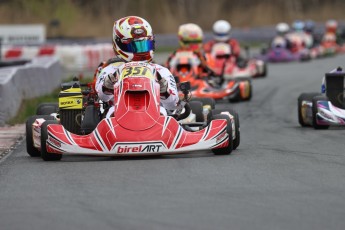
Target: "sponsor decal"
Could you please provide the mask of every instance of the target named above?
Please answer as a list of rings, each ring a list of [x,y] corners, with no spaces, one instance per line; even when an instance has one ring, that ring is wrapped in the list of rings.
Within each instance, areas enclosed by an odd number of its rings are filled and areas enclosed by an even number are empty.
[[[159,142],[149,142],[147,143],[120,143],[116,144],[114,149],[116,153],[122,154],[125,153],[156,153],[161,152],[165,149],[165,145],[163,143]]]
[[[61,105],[69,105],[74,103],[74,101],[64,101],[66,102],[61,102]]]
[[[133,33],[139,35],[144,33],[144,30],[140,28],[136,29],[134,29]]]

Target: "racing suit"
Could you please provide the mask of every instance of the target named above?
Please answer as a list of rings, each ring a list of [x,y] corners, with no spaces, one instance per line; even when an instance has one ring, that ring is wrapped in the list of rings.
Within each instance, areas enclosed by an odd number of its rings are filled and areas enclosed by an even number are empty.
[[[118,76],[121,76],[122,71],[127,67],[131,65],[143,65],[149,68],[156,77],[160,76],[161,80],[156,79],[160,85],[160,90],[161,114],[167,115],[166,110],[175,110],[179,99],[175,80],[170,71],[166,68],[160,65],[152,63],[140,62],[130,62],[126,63],[121,61],[119,62],[114,62],[107,65],[100,69],[96,77],[95,88],[100,100],[104,102],[108,102],[111,106],[106,115],[107,119],[113,114],[114,110],[114,98],[113,94],[114,90],[114,84],[118,84],[117,83]]]

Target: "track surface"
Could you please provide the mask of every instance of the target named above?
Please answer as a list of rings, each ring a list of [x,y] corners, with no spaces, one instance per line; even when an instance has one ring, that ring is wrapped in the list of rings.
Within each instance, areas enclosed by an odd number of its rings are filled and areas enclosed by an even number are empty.
[[[345,129],[317,130],[299,127],[297,120],[297,97],[302,92],[318,91],[323,73],[339,66],[345,66],[345,56],[313,61],[308,63],[297,63],[270,65],[268,79],[258,79],[253,82],[254,92],[252,101],[232,105],[239,113],[241,125],[241,146],[229,156],[215,156],[210,152],[202,152],[194,154],[164,157],[146,158],[123,158],[119,159],[66,156],[61,162],[45,162],[37,158],[31,158],[25,153],[25,141],[4,161],[0,165],[0,217],[1,229],[184,229],[264,229],[329,229],[345,229]],[[224,103],[217,108],[225,108],[231,105]]]

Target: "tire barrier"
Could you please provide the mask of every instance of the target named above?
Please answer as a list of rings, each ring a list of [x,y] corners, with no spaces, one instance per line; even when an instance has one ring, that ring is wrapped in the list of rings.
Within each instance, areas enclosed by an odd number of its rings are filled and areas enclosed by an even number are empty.
[[[31,46],[18,46],[2,47],[2,60],[8,61],[20,59],[31,59],[35,57],[50,56],[56,56],[60,60],[61,64],[66,70],[77,71],[93,71],[98,65],[101,61],[111,59],[114,55],[111,43],[99,43],[101,44],[83,45],[53,45]]]
[[[60,86],[63,76],[63,70],[57,57],[40,56],[35,58],[23,65],[17,66],[4,67],[0,68],[0,126],[4,126],[7,121],[16,115],[22,103],[23,99],[29,99],[51,93],[55,89]]]

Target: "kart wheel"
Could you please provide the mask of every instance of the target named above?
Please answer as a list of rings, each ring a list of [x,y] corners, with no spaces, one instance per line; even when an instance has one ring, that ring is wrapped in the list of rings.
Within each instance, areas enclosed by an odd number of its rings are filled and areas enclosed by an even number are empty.
[[[302,114],[302,102],[304,101],[308,101],[312,102],[313,97],[320,95],[320,93],[302,93],[298,98],[298,118],[299,124],[303,127],[310,126],[310,125],[304,122]]]
[[[215,105],[216,103],[214,99],[212,98],[200,98],[194,97],[196,98],[191,98],[191,101],[198,101],[202,102],[203,106],[208,105],[212,108],[210,109],[215,109]]]
[[[227,131],[229,143],[227,147],[220,148],[214,149],[212,149],[212,152],[216,155],[227,155],[231,154],[231,153],[233,149],[233,144],[232,131],[232,127],[230,118],[227,115],[223,114],[217,114],[213,116],[213,120],[218,119],[223,119],[227,120]]]
[[[189,103],[189,104],[193,113],[196,115],[196,122],[204,122],[203,107],[203,106],[202,102],[198,101],[192,101],[190,102]]]
[[[217,110],[212,110],[212,117],[213,117],[218,114],[221,114],[221,112],[225,112],[225,111],[229,112],[233,117],[234,115],[235,125],[235,139],[233,139],[233,150],[237,149],[237,148],[240,144],[240,125],[239,116],[237,112],[233,109],[229,108],[231,109],[223,110],[215,109]]]
[[[71,109],[67,110],[60,110],[60,121],[64,128],[71,132],[75,134],[81,134],[81,124],[82,110],[80,109]]]
[[[36,110],[36,115],[50,115],[52,113],[57,113],[59,108],[58,105],[58,103],[43,103],[39,104],[39,105]]]
[[[34,147],[33,138],[32,125],[37,118],[42,118],[46,120],[54,120],[54,117],[47,115],[36,115],[29,117],[26,122],[26,149],[28,154],[32,157],[37,157],[41,156],[41,155],[40,151],[36,148]]]
[[[227,110],[231,113],[230,114],[234,116],[235,124],[235,139],[233,141],[233,150],[237,149],[237,148],[240,144],[240,125],[239,116],[237,112],[233,109],[229,109]]]
[[[250,101],[252,97],[252,92],[253,86],[252,88],[252,83],[251,79],[248,79],[248,89],[249,93],[247,97],[241,99],[244,101]]]
[[[327,100],[328,102],[328,98],[324,96],[315,96],[312,100],[312,113],[313,115],[312,122],[314,129],[328,129],[329,127],[329,125],[321,125],[317,124],[316,115],[318,111],[317,106],[317,101],[322,100]]]
[[[61,160],[62,156],[62,154],[49,153],[47,150],[46,145],[46,144],[48,137],[47,126],[50,124],[59,124],[59,122],[57,121],[47,121],[43,123],[41,129],[41,156],[44,161],[56,161]]]
[[[264,61],[263,72],[260,76],[263,77],[267,77],[268,71],[267,63],[265,62]]]

